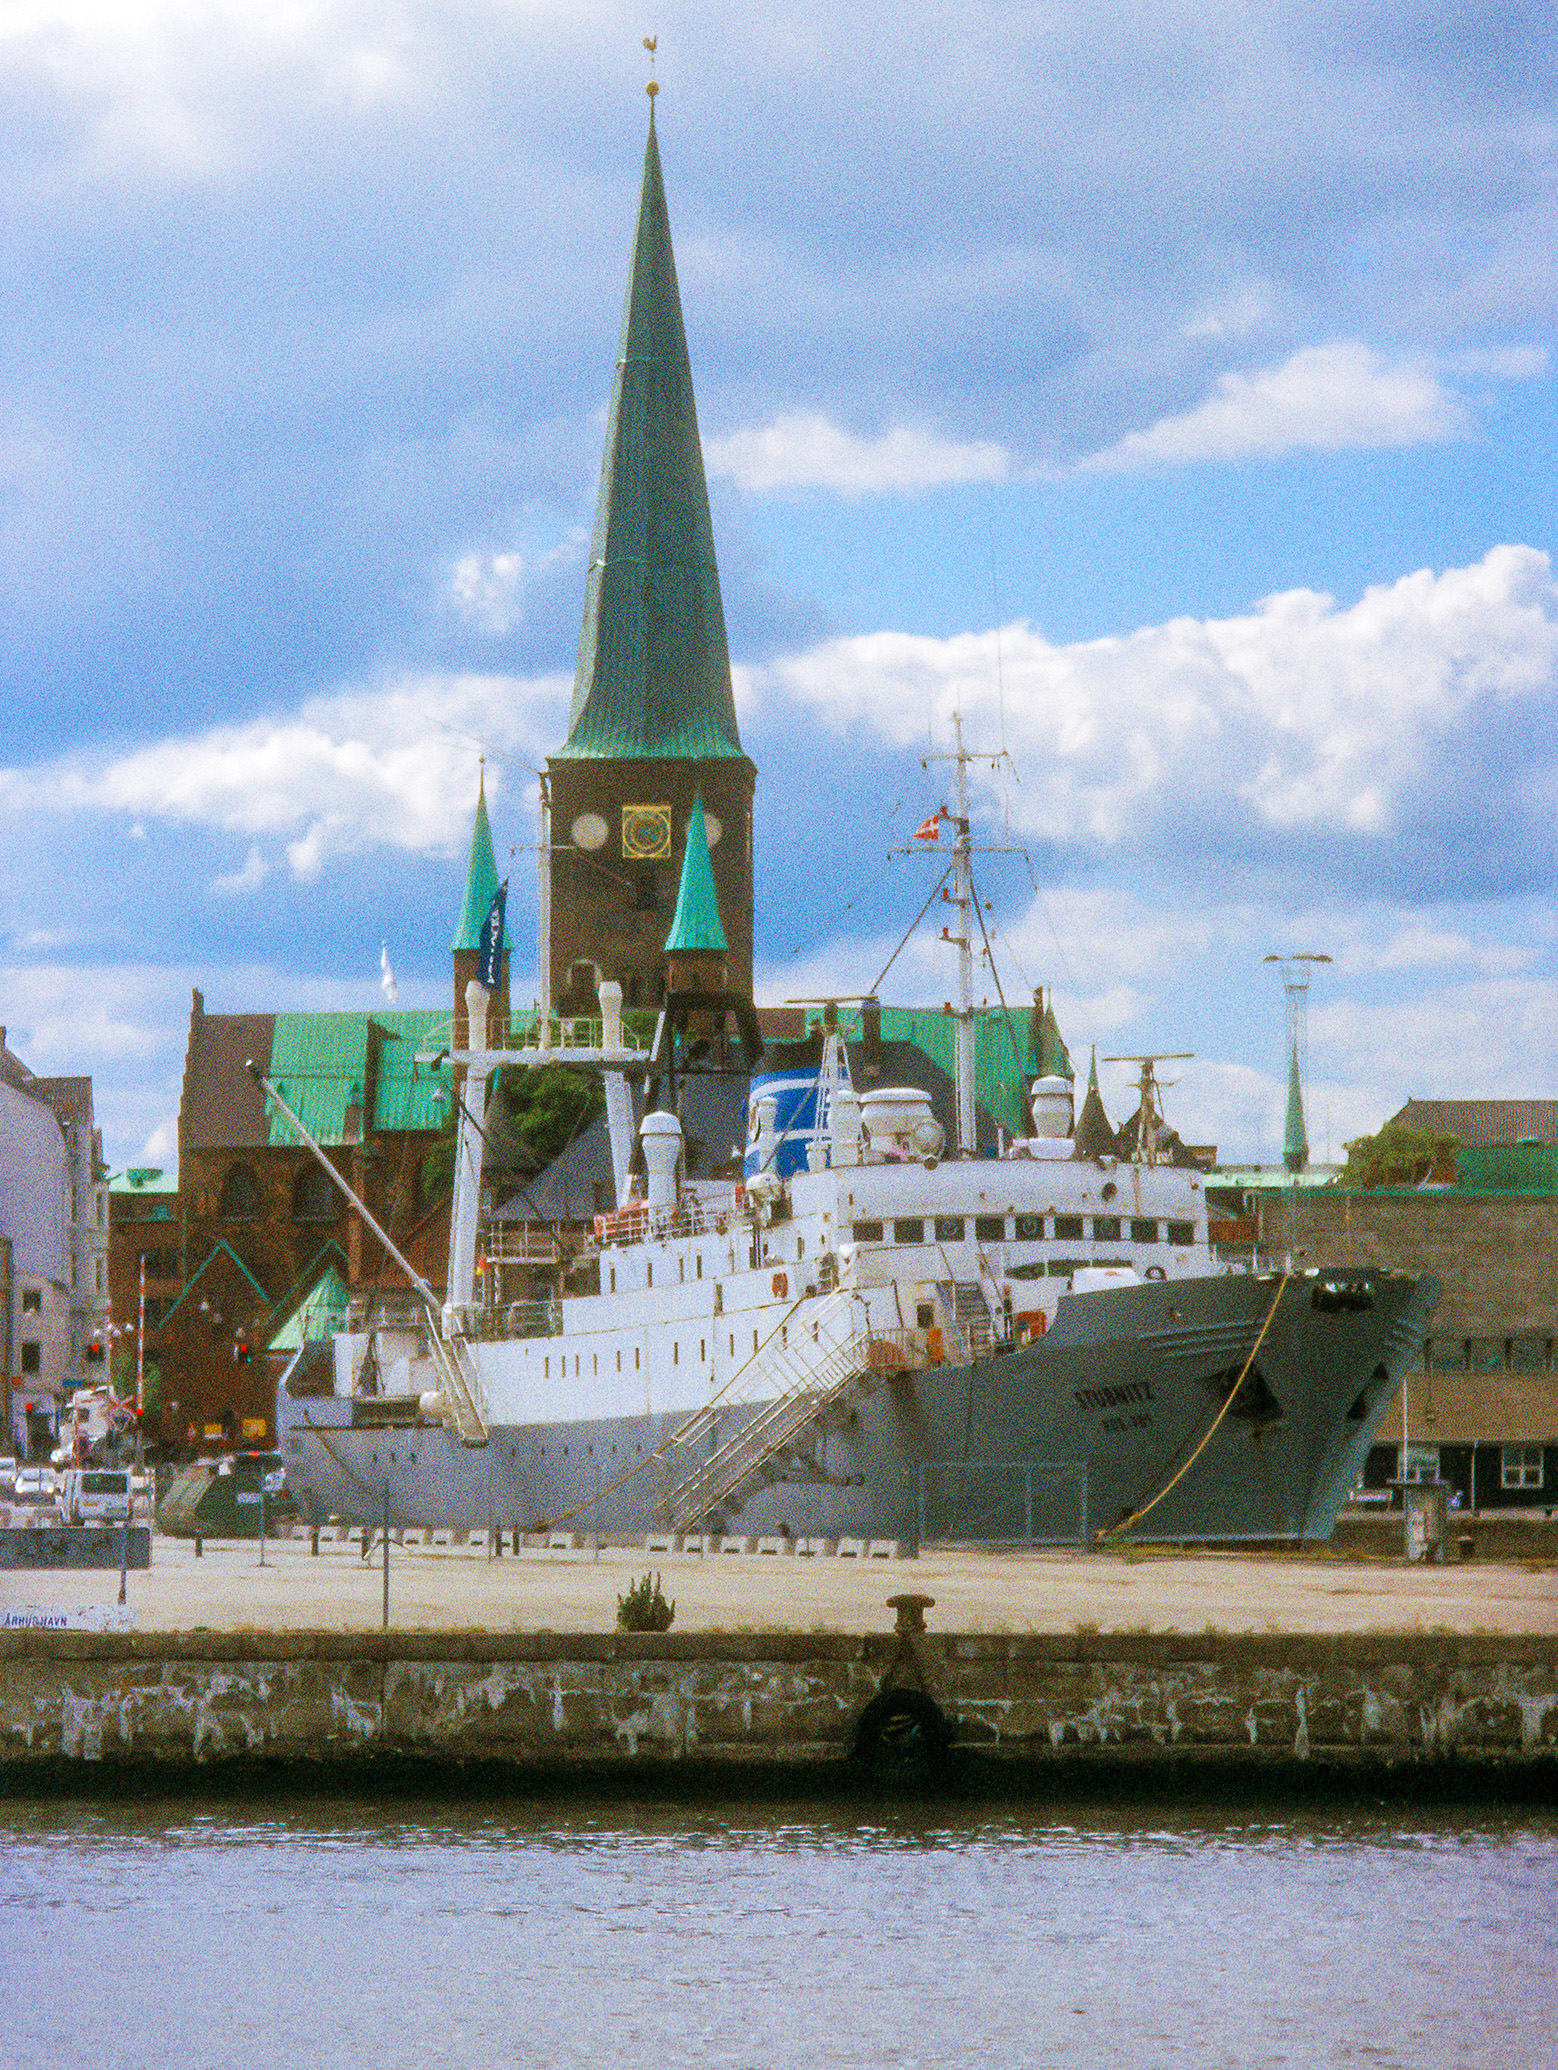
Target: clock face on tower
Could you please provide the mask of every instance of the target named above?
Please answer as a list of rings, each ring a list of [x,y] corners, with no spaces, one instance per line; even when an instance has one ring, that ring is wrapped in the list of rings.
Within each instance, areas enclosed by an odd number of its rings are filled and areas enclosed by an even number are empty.
[[[662,860],[671,854],[672,810],[669,804],[635,804],[622,807],[622,853],[625,860]]]
[[[592,852],[601,848],[606,842],[609,832],[607,821],[599,813],[585,812],[576,817],[571,828],[573,843],[577,848]]]

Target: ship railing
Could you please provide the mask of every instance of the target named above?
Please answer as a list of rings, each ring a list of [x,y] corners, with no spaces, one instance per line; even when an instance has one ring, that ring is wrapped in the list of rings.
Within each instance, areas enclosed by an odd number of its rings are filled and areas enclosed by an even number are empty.
[[[632,1201],[594,1217],[593,1226],[596,1249],[603,1250],[647,1242],[723,1234],[744,1221],[739,1199],[719,1208],[695,1198],[670,1209],[654,1208],[644,1201]]]
[[[499,1225],[490,1232],[484,1250],[489,1264],[498,1266],[521,1265],[555,1265],[559,1259],[559,1248],[555,1232],[550,1227],[521,1223]]]
[[[514,1339],[556,1336],[561,1333],[563,1322],[561,1301],[553,1299],[539,1302],[516,1302],[489,1305],[475,1304],[458,1307],[454,1313],[459,1336],[472,1341],[506,1341]]]

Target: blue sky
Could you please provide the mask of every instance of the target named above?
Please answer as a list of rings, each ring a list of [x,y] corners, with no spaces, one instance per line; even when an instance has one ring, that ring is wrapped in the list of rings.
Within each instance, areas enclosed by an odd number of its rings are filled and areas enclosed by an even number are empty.
[[[1558,68],[1550,13],[1533,5],[812,6],[782,25],[754,6],[402,5],[23,1],[0,48],[0,657],[9,689],[0,785],[0,1019],[35,1070],[91,1070],[113,1164],[169,1158],[191,984],[217,1009],[372,1005],[386,939],[408,1004],[443,1000],[480,745],[500,848],[513,845],[515,937],[530,939],[534,764],[561,739],[643,141],[643,32],[659,31],[660,131],[746,743],[759,765],[758,955],[762,996],[869,983],[916,904],[917,863],[885,865],[886,849],[941,796],[919,756],[960,699],[973,737],[1013,758],[979,780],[981,831],[1030,855],[989,861],[1008,990],[1053,983],[1075,1047],[1195,1049],[1170,1111],[1189,1137],[1272,1156],[1285,1092],[1281,998],[1267,949],[1322,948],[1337,958],[1311,994],[1311,1135],[1317,1149],[1376,1124],[1410,1093],[1541,1094],[1555,1081],[1554,758]],[[886,994],[945,997],[945,952],[909,950]]]

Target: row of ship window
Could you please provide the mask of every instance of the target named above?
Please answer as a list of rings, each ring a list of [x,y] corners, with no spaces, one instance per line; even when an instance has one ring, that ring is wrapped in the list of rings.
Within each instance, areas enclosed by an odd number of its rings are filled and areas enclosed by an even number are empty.
[[[1094,1241],[1189,1246],[1195,1242],[1195,1224],[1186,1221],[1096,1216],[1020,1214],[893,1219],[890,1224],[877,1220],[855,1221],[851,1231],[856,1242],[891,1242],[904,1244],[963,1242],[971,1219],[974,1241],[982,1243],[1084,1240],[1089,1233]]]

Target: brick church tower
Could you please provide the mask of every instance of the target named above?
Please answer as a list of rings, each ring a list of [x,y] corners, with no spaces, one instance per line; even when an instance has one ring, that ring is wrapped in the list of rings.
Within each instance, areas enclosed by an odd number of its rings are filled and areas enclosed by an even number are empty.
[[[728,941],[728,987],[751,997],[753,920],[752,809],[756,770],[740,744],[695,405],[651,102],[641,197],[612,395],[568,734],[547,763],[551,834],[550,995],[562,1013],[589,1011],[600,979],[617,979],[627,1006],[653,1007],[665,997],[665,955],[695,802],[701,795],[709,858]]]

